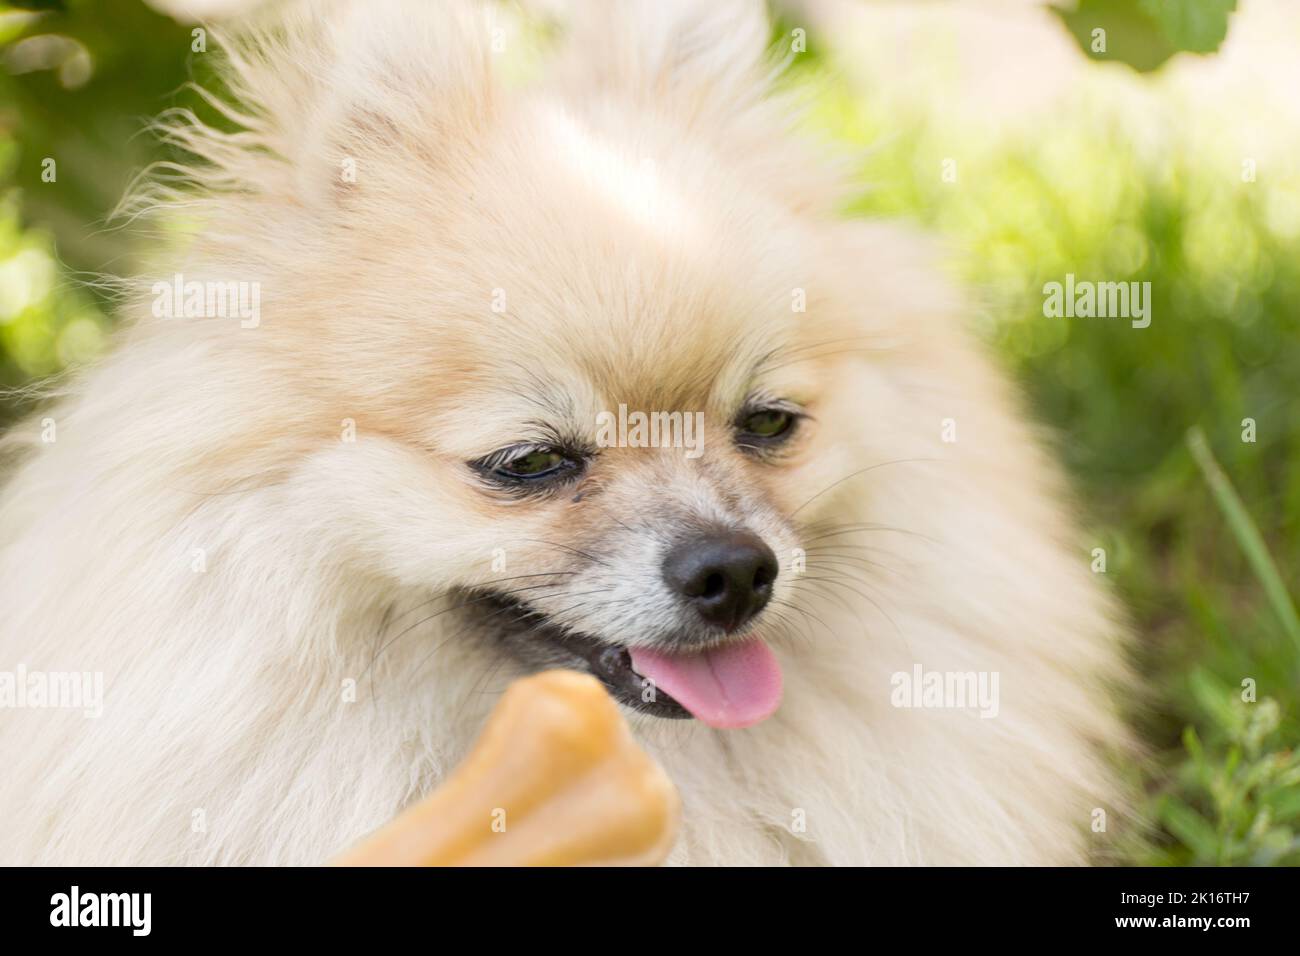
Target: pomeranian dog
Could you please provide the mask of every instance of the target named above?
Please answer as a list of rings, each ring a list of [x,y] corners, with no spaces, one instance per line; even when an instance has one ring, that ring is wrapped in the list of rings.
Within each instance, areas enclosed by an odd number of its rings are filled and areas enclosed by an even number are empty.
[[[897,227],[841,219],[842,177],[791,133],[795,112],[778,92],[764,9],[744,2],[581,3],[555,48],[529,71],[516,70],[492,9],[457,3],[373,2],[300,6],[230,43],[221,129],[179,112],[160,122],[193,162],[164,165],[138,202],[190,235],[129,297],[112,354],[58,385],[48,403],[8,435],[0,530],[0,666],[9,672],[9,704],[0,715],[0,863],[311,864],[325,861],[433,789],[465,753],[499,693],[513,677],[556,665],[598,676],[681,791],[685,820],[670,862],[686,864],[1074,864],[1096,858],[1126,801],[1107,752],[1128,746],[1114,702],[1125,677],[1120,618],[1072,524],[1062,482],[1007,384],[963,330],[962,307],[936,271],[925,243]],[[103,694],[95,709],[66,707],[32,687],[61,674],[95,675]]]

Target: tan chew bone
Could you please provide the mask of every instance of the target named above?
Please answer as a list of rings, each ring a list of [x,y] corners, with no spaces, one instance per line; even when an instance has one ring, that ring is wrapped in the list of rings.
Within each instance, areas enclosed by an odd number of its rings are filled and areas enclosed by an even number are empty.
[[[677,791],[662,769],[636,745],[618,707],[595,678],[574,672],[555,670],[518,680],[504,693],[469,756],[440,788],[335,860],[337,866],[652,865],[662,862],[675,838],[679,812]]]

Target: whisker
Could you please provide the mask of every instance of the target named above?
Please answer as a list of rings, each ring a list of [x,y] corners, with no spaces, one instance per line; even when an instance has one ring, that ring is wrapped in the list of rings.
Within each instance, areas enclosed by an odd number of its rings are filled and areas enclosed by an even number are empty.
[[[849,568],[864,570],[878,570],[902,576],[902,572],[883,564],[855,555],[845,555],[833,554],[820,556],[808,562],[810,567]]]
[[[922,538],[932,543],[939,544],[938,539],[913,530],[892,526],[870,523],[831,526],[832,530],[802,539],[808,542],[814,542],[846,534],[865,533],[875,531],[886,531],[910,535]],[[822,525],[815,524],[808,526],[808,530],[815,530]]]
[[[475,590],[493,587],[497,585],[513,581],[538,577],[569,576],[581,573],[576,571],[550,571],[516,575],[494,579],[475,586]],[[386,623],[394,624],[425,607],[444,596],[448,592],[442,591],[434,595],[404,612],[392,621]]]
[[[608,567],[608,563],[588,552],[565,545],[540,539],[523,538],[518,540],[534,543],[539,543],[550,547],[554,547],[585,558],[595,563]]]
[[[925,463],[942,461],[942,459],[924,458],[910,458],[908,459],[899,459],[882,462],[872,465],[849,474],[827,486],[807,500],[790,514],[791,519],[815,500],[843,483],[889,465],[908,463]]]
[[[873,606],[891,625],[901,638],[902,631],[889,613],[873,598],[859,589],[847,583],[841,574],[829,577],[816,579],[818,583],[828,586],[834,585],[845,589],[854,594]]]
[[[362,676],[369,672],[379,657],[400,638],[411,631],[447,613],[497,598],[501,596],[512,596],[516,594],[548,588],[561,587],[560,583],[534,585],[507,591],[503,591],[480,595],[472,599],[444,609],[415,622],[410,625],[381,647],[368,666]]]

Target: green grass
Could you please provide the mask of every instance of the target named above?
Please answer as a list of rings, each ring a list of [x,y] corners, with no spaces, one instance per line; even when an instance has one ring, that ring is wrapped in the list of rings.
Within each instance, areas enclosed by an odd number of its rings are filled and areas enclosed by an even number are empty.
[[[1185,754],[1170,780],[1153,800],[1154,817],[1179,842],[1137,854],[1143,862],[1243,865],[1294,864],[1300,859],[1300,754],[1280,743],[1281,707],[1274,697],[1259,697],[1253,678],[1244,678],[1238,688],[1226,686],[1219,675],[1199,667],[1189,677],[1191,690],[1208,719],[1212,745],[1204,744],[1195,726],[1189,725],[1182,734]],[[1276,619],[1278,629],[1289,642],[1292,653],[1300,649],[1300,620],[1263,538],[1231,482],[1214,457],[1202,430],[1198,426],[1188,431],[1187,444]]]

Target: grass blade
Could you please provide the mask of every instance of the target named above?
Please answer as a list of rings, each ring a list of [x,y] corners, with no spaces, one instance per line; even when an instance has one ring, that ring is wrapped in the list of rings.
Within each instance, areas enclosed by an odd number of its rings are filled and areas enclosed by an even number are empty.
[[[1300,620],[1278,570],[1259,531],[1229,479],[1214,457],[1202,429],[1198,425],[1188,431],[1186,440],[1193,457],[1204,476],[1239,545],[1244,553],[1256,577],[1260,582],[1283,629],[1300,653]]]

